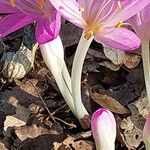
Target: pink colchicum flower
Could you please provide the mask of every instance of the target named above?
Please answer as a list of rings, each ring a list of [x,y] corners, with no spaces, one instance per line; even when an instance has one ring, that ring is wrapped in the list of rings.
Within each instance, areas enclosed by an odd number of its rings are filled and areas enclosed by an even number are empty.
[[[131,18],[130,17],[129,22],[140,38],[142,42],[141,41],[142,48],[142,52],[143,64],[145,80],[147,94],[149,102],[150,102],[150,66],[149,68],[150,64],[150,54],[149,49],[150,49],[149,45],[150,41],[150,4],[148,5],[141,11],[137,14]]]
[[[115,150],[115,146],[116,132],[116,122],[114,117],[112,113],[108,110],[104,108],[101,108],[94,112],[94,114],[92,116],[91,123],[92,133],[95,141],[96,147],[97,150]]]
[[[61,16],[51,4],[49,1],[50,0],[0,0],[0,13],[5,15],[0,20],[0,38],[1,38],[31,23],[36,22],[36,26],[35,33],[36,39],[39,44],[43,44],[50,41],[54,39],[58,36],[60,30],[61,22]]]
[[[150,3],[150,0],[93,0],[50,0],[53,6],[59,11],[62,16],[74,24],[78,26],[83,29],[83,33],[79,42],[74,59],[72,70],[71,82],[72,88],[72,94],[76,110],[78,114],[78,118],[83,119],[87,114],[83,113],[81,105],[82,102],[81,97],[81,76],[83,64],[86,54],[91,43],[94,38],[98,42],[102,43],[111,47],[124,50],[131,50],[135,49],[140,46],[140,39],[132,32],[122,27],[123,22],[131,17],[144,8],[148,4]]]
[[[50,0],[50,1],[57,10],[67,19],[74,24],[84,29],[85,33],[84,38],[88,39],[93,36],[96,41],[101,43],[101,42],[109,46],[120,49],[127,50],[132,50],[138,47],[139,47],[139,40],[134,33],[124,28],[120,27],[123,23],[123,21],[127,20],[128,19],[144,8],[149,2],[150,4],[150,0],[100,0],[102,1],[96,0]]]
[[[146,150],[150,150],[150,114],[149,114],[145,123],[143,131],[143,140],[145,144]]]

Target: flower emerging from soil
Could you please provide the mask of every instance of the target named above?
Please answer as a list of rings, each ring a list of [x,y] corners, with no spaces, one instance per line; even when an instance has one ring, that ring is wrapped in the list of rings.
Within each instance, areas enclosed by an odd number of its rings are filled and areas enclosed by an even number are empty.
[[[0,3],[0,14],[1,14],[5,15],[0,19],[0,36],[1,38],[31,23],[36,22],[36,26],[35,33],[36,39],[39,44],[43,44],[52,40],[56,38],[59,33],[60,30],[61,20],[60,14],[58,13],[48,0],[1,0]]]
[[[91,124],[92,132],[95,142],[97,150],[115,150],[115,146],[116,132],[116,122],[114,117],[112,113],[108,110],[104,108],[101,108],[94,112],[93,116],[92,114]]]

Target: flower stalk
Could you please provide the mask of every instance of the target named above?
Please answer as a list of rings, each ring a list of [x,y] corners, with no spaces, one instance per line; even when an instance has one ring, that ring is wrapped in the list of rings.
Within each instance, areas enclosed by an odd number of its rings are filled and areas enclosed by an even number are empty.
[[[145,80],[146,90],[149,103],[150,101],[150,53],[149,44],[149,40],[147,39],[143,39],[142,42],[142,56],[143,62],[144,76]]]
[[[61,40],[59,36],[57,38],[50,42],[42,45],[40,45],[41,53],[46,64],[49,69],[53,75],[60,90],[63,96],[66,101],[67,104],[75,116],[76,116],[76,113],[73,101],[71,94],[70,87],[71,86],[70,83],[69,73],[67,73],[67,69],[66,65],[64,61],[64,52]],[[62,75],[65,74],[65,76]]]
[[[81,96],[81,78],[83,65],[86,54],[92,41],[94,37],[92,36],[88,39],[85,38],[85,33],[84,31],[79,42],[74,58],[72,70],[71,79],[72,91],[72,95],[74,102],[74,104],[76,111],[78,117],[80,122],[81,122],[82,119],[86,116],[88,116],[88,112],[84,110],[82,106],[83,106]]]
[[[147,6],[134,16],[133,17],[129,19],[129,23],[130,23],[132,27],[140,38],[141,39],[142,51],[143,66],[144,72],[145,81],[146,89],[148,100],[150,103],[150,49],[149,45],[150,39],[150,27],[149,29],[150,21],[150,16],[149,12],[150,8],[150,4],[147,5]]]
[[[146,150],[150,150],[150,114],[149,114],[146,120],[143,131],[143,141],[145,144]]]
[[[59,89],[63,96],[67,104],[75,116],[79,119],[77,113],[75,109],[73,100],[72,95],[71,83],[71,79],[65,62],[64,59],[64,52],[62,42],[59,36],[57,38],[52,41],[42,45],[40,45],[41,53],[46,64],[49,69],[53,75],[55,79]],[[82,109],[85,113],[86,111],[85,107],[81,104]]]

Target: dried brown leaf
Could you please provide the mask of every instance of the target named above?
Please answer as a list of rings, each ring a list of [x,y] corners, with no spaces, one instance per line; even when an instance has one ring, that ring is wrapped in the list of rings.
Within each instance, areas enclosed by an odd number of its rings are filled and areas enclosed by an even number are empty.
[[[5,146],[5,144],[0,141],[0,150],[8,150]]]
[[[131,112],[131,116],[127,116],[129,117],[123,119],[120,124],[120,134],[122,139],[121,139],[125,144],[128,149],[137,149],[141,143],[142,139],[142,134],[146,116],[149,114],[150,106],[148,103],[147,98],[144,93],[137,101],[133,101],[135,102],[129,104],[128,106]]]
[[[103,107],[108,109],[113,112],[119,114],[129,114],[130,112],[130,111],[120,104],[118,101],[111,97],[106,95],[101,94],[94,92],[90,92],[90,97],[97,103]]]
[[[80,140],[75,142],[74,140],[75,140],[74,138],[70,137],[69,137],[62,142],[63,143],[54,142],[53,146],[54,144],[54,150],[72,150],[72,148],[75,150],[95,150],[94,143],[90,141]]]
[[[80,31],[82,30],[80,30],[74,25],[69,22],[64,21],[63,23],[62,21],[62,26],[60,34],[63,42],[64,47],[70,46],[75,44],[78,43],[79,40],[82,32]]]
[[[18,127],[22,126],[26,124],[29,116],[30,116],[30,110],[24,107],[25,106],[18,105],[16,109],[16,114],[15,114],[11,116],[9,115],[7,116],[5,121],[4,122],[4,130],[6,131],[8,127]]]
[[[26,140],[26,139],[30,138],[32,139],[42,135],[50,134],[55,135],[60,135],[62,133],[62,129],[61,128],[59,124],[59,126],[56,124],[54,124],[52,125],[50,130],[41,126],[38,126],[34,124],[30,126],[28,126],[16,127],[15,130],[15,132],[18,138],[22,141]]]
[[[105,56],[111,60],[115,65],[119,65],[122,64],[123,61],[125,56],[125,52],[123,51],[112,48],[105,45],[103,45],[104,47],[104,52]]]
[[[136,54],[130,53],[126,53],[123,61],[124,64],[127,68],[132,69],[138,66],[141,60],[141,56],[140,56]]]
[[[102,61],[104,62],[100,62],[99,65],[104,66],[114,71],[118,71],[120,69],[121,65],[116,65],[113,63],[109,61]]]

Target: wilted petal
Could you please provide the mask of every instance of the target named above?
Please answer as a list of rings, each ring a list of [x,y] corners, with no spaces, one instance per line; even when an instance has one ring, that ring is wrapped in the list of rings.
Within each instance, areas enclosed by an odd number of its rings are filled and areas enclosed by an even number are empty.
[[[109,46],[117,49],[126,50],[133,50],[139,47],[141,43],[140,39],[138,38],[136,34],[131,31],[124,28],[115,29],[113,28],[111,29],[106,29],[99,34],[95,35],[95,40],[98,42],[103,43]]]
[[[109,110],[102,108],[101,108],[94,112],[94,114],[92,116],[91,122],[91,126],[93,135],[96,145],[97,150],[115,150],[115,146],[116,132],[116,124],[115,119],[113,115]]]
[[[23,27],[33,22],[35,20],[31,17],[27,16],[23,14],[12,14],[7,16],[6,16],[0,19],[0,37],[3,37]]]

